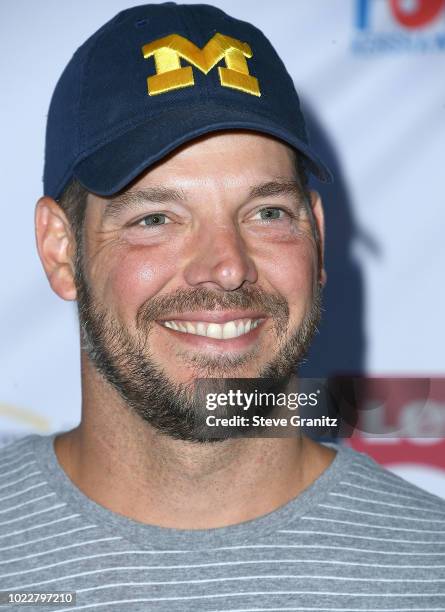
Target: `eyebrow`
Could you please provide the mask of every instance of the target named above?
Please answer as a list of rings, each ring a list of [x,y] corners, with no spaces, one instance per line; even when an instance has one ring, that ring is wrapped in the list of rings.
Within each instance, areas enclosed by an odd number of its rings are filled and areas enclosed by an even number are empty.
[[[183,202],[187,199],[185,193],[181,190],[172,189],[161,186],[154,186],[145,188],[140,190],[123,192],[109,201],[104,210],[103,217],[104,220],[117,217],[125,210],[134,210],[142,206],[148,202],[155,203],[162,203],[174,201],[179,202]],[[304,199],[303,191],[299,183],[293,180],[273,180],[253,186],[250,191],[248,198],[250,200],[263,197],[275,197],[283,195],[292,195],[296,198],[298,203]]]
[[[117,217],[123,210],[130,209],[136,209],[142,206],[148,202],[157,203],[176,201],[180,202],[185,200],[185,194],[179,190],[158,186],[153,187],[148,187],[140,190],[124,192],[117,196],[111,199],[105,208],[103,216],[104,220]]]
[[[304,198],[303,190],[298,182],[293,180],[274,180],[254,186],[250,192],[249,198],[253,199],[261,197],[270,197],[284,195],[293,195],[300,199]]]

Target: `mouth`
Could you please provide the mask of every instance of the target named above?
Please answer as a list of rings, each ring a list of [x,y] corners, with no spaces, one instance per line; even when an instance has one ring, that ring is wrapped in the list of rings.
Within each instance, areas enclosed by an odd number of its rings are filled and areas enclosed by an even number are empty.
[[[162,326],[184,334],[199,336],[220,340],[228,340],[249,334],[253,330],[257,328],[264,319],[262,316],[257,318],[240,318],[228,320],[224,322],[220,322],[200,320],[191,320],[177,319],[158,321]]]

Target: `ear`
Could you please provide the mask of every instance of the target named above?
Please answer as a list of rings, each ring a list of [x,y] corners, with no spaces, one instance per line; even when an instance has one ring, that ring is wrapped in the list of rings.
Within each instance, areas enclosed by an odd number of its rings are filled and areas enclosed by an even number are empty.
[[[52,289],[61,298],[67,300],[75,300],[77,296],[74,280],[74,263],[75,241],[70,224],[64,212],[54,199],[44,196],[37,201],[35,212],[35,230],[38,253]]]
[[[311,198],[311,205],[319,237],[318,251],[319,271],[319,283],[324,286],[327,280],[327,275],[324,266],[324,257],[325,235],[324,213],[323,210],[322,201],[319,193],[311,190],[310,192]]]

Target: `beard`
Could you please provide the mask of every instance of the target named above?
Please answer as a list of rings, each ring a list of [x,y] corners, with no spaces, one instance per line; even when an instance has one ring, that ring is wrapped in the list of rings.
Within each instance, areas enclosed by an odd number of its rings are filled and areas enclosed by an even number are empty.
[[[172,381],[150,351],[149,337],[156,320],[161,317],[165,319],[166,314],[205,310],[246,309],[260,310],[270,316],[278,343],[277,353],[254,374],[260,379],[267,379],[276,388],[286,383],[302,362],[316,331],[321,315],[321,287],[315,286],[311,303],[298,328],[288,335],[289,307],[284,297],[269,293],[257,287],[245,287],[232,291],[211,291],[202,287],[190,290],[180,290],[165,296],[157,296],[148,300],[138,309],[136,317],[136,334],[131,334],[126,326],[116,319],[93,297],[82,269],[82,263],[78,262],[75,279],[82,348],[103,378],[117,391],[128,407],[160,433],[175,439],[197,443],[218,441],[203,424],[208,413],[202,400],[202,394],[196,393],[195,381],[181,383]],[[262,357],[257,346],[241,355],[223,355],[213,356],[177,349],[176,358],[198,372],[198,381],[204,378],[219,379],[221,392],[224,387],[224,379],[242,377],[255,358]]]

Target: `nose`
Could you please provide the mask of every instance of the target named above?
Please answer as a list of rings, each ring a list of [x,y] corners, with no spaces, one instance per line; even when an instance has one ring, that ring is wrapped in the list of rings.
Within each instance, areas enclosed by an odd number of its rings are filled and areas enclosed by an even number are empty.
[[[257,270],[254,262],[248,251],[246,244],[236,227],[226,224],[217,228],[215,226],[203,228],[196,237],[192,246],[193,253],[188,261],[184,270],[184,276],[187,283],[191,286],[202,286],[212,289],[217,289],[229,291],[237,289],[245,283],[255,283],[258,278]]]

